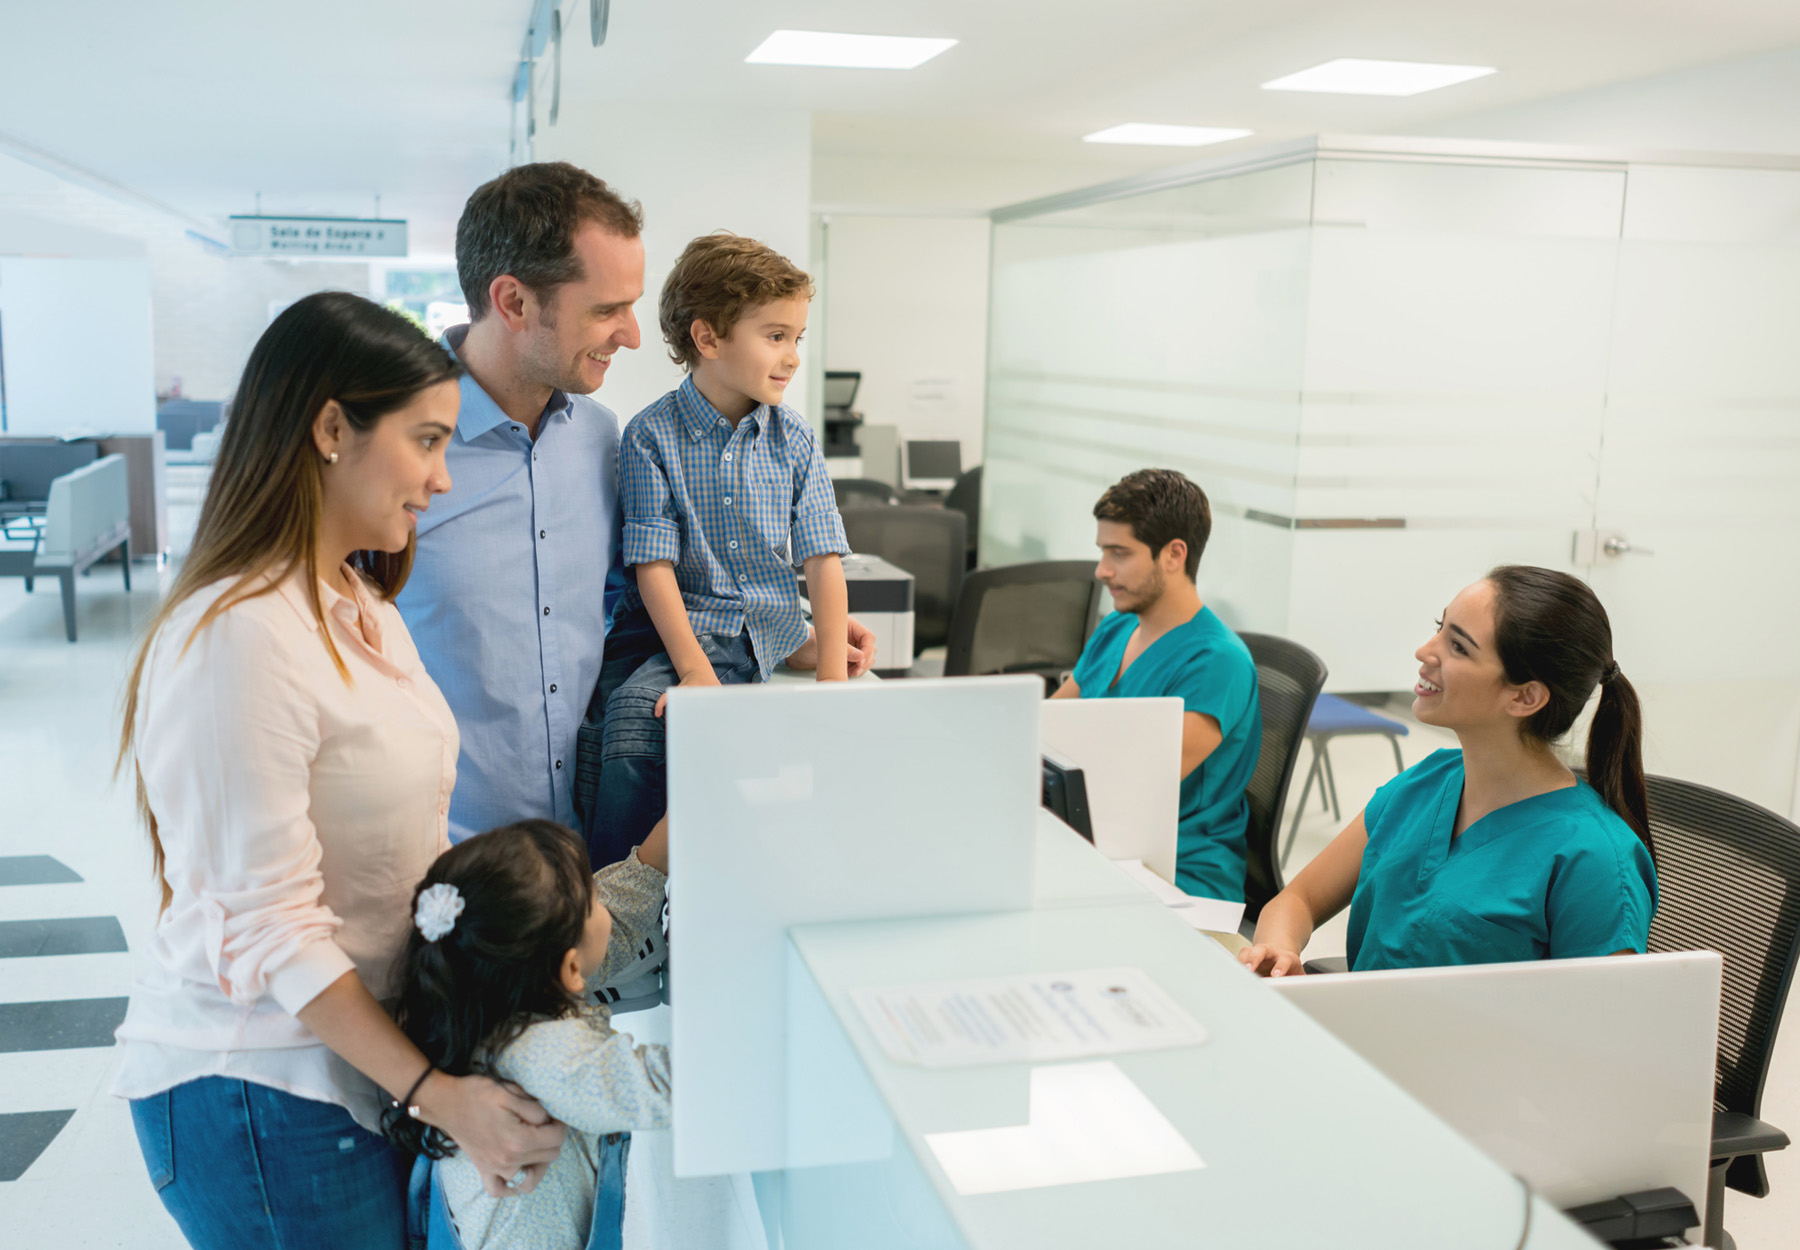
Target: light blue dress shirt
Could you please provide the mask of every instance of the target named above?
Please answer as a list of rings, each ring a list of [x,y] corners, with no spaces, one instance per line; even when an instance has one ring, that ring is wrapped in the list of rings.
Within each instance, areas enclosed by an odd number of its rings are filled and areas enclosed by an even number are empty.
[[[625,566],[671,560],[694,633],[733,637],[748,630],[762,679],[805,641],[808,633],[793,569],[813,556],[850,551],[816,436],[802,416],[786,406],[760,405],[734,426],[701,395],[691,377],[635,417],[625,430],[620,458]],[[634,578],[625,595],[628,609],[640,603]]]
[[[499,824],[535,817],[576,825],[572,794],[577,733],[599,676],[611,609],[623,585],[617,481],[619,429],[613,413],[590,397],[554,392],[541,418],[536,442],[465,373],[458,423],[446,456],[453,487],[419,518],[416,563],[396,602],[429,673],[451,706],[461,733],[461,751],[450,811],[450,838],[454,843]],[[455,327],[442,340],[453,353],[460,347],[468,327]]]
[[[1463,753],[1439,750],[1378,789],[1362,813],[1368,838],[1350,911],[1346,948],[1352,970],[1455,965],[1605,955],[1624,950],[1643,952],[1659,896],[1655,867],[1642,841],[1585,781],[1498,808],[1454,835],[1454,824],[1464,785]]]

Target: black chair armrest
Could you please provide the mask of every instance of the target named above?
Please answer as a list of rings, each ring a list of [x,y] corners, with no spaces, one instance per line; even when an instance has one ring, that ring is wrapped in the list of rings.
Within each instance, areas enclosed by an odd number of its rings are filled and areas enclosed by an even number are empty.
[[[1714,1112],[1712,1142],[1712,1159],[1719,1160],[1783,1149],[1790,1144],[1790,1138],[1785,1132],[1774,1126],[1746,1114],[1734,1112]]]
[[[1345,973],[1349,971],[1347,956],[1336,956],[1304,961],[1303,966],[1305,973],[1314,975],[1323,974]]]

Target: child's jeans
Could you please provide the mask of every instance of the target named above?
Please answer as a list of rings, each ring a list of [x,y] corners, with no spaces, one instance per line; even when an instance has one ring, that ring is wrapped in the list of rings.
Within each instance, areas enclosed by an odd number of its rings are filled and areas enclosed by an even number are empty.
[[[621,643],[617,665],[612,654],[614,636],[609,634],[607,659],[600,690],[605,710],[601,748],[602,765],[597,794],[584,832],[595,870],[624,859],[644,840],[667,809],[665,722],[654,715],[658,698],[680,683],[671,658],[660,648],[625,677],[618,673],[629,664],[630,648],[649,621],[627,617],[614,627]],[[746,631],[737,636],[701,635],[697,638],[721,684],[747,684],[759,680],[759,667]],[[609,676],[618,683],[608,690]]]

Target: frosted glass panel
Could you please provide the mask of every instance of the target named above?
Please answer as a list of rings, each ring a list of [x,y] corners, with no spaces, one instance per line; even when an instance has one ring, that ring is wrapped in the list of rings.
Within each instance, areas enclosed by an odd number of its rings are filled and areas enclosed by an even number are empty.
[[[995,226],[982,559],[987,564],[1094,555],[1093,503],[1107,486],[1131,471],[1152,466],[1178,468],[1204,486],[1214,507],[1215,529],[1201,573],[1214,608],[1241,628],[1270,628],[1286,616],[1286,584],[1304,345],[1310,173],[1297,165]],[[1256,518],[1278,518],[1279,529]]]

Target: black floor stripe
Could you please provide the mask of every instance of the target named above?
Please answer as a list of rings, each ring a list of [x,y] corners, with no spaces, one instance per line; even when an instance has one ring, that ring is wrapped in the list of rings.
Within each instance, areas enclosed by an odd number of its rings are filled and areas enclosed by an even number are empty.
[[[128,949],[123,931],[115,916],[46,919],[0,922],[0,958],[18,958],[99,953],[124,952]]]
[[[0,856],[0,886],[69,883],[78,883],[84,881],[81,876],[52,856],[44,855],[26,856]]]
[[[112,1046],[114,1031],[124,1018],[128,1001],[125,997],[0,1004],[0,1053]]]
[[[73,1115],[73,1110],[0,1114],[0,1182],[16,1181],[50,1144]]]

